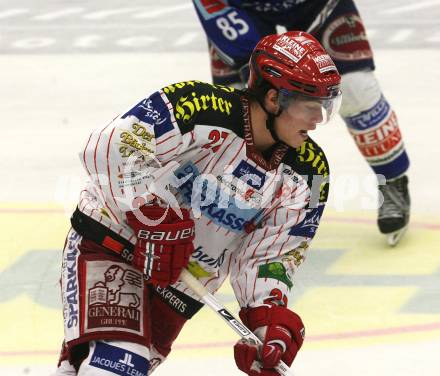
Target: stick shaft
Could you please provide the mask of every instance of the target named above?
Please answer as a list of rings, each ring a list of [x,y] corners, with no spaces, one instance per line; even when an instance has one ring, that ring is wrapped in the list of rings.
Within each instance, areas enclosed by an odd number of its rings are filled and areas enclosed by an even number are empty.
[[[231,328],[244,339],[255,344],[262,344],[261,340],[226,309],[187,269],[183,269],[180,275],[180,279],[215,312],[225,321],[226,321]],[[288,366],[281,360],[275,368],[281,376],[293,376]]]
[[[197,295],[215,312],[238,334],[244,339],[255,344],[262,344],[261,340],[237,319],[197,280],[187,269],[183,269],[179,278],[193,290],[196,295]],[[283,362],[282,361],[274,368],[283,376],[293,376],[288,366]]]
[[[329,0],[328,2],[322,9],[315,18],[306,31],[309,33],[312,33],[322,26],[332,12],[338,4],[339,0]]]

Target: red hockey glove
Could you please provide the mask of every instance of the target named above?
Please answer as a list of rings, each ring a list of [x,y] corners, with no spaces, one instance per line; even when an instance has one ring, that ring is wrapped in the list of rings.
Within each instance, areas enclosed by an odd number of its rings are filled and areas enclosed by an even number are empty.
[[[193,243],[194,235],[194,223],[186,209],[180,209],[183,215],[183,219],[179,218],[175,212],[171,209],[155,205],[151,206],[143,206],[136,212],[126,212],[128,226],[133,228],[137,237],[132,263],[134,267],[142,271],[147,278],[155,285],[164,287],[177,281],[182,269],[186,267],[190,257],[194,249]],[[164,217],[159,224],[155,225],[151,223],[157,221],[162,217]]]
[[[301,319],[297,314],[286,308],[281,306],[263,306],[255,308],[242,308],[240,312],[240,317],[245,325],[252,331],[262,340],[263,344],[260,349],[246,341],[239,341],[234,347],[234,355],[236,363],[239,369],[250,376],[278,376],[278,372],[274,368],[282,359],[289,367],[302,345],[304,337],[304,327]]]

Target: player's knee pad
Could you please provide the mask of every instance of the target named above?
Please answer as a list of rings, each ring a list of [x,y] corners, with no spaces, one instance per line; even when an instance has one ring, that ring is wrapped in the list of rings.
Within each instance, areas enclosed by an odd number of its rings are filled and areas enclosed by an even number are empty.
[[[348,118],[366,111],[372,110],[382,97],[381,89],[373,71],[369,70],[363,70],[349,73],[342,75],[341,82],[342,100],[340,112],[341,116],[347,121]],[[350,127],[349,123],[346,124]]]
[[[149,349],[145,346],[136,343],[121,341],[91,341],[89,344],[89,353],[87,357],[80,365],[77,376],[90,376],[129,375],[144,376],[148,375],[150,354]]]
[[[391,106],[383,95],[373,71],[361,71],[343,75],[341,87],[343,99],[340,112],[358,148],[376,174],[384,175],[388,179],[398,176],[405,172],[410,164],[404,145],[397,118]]]

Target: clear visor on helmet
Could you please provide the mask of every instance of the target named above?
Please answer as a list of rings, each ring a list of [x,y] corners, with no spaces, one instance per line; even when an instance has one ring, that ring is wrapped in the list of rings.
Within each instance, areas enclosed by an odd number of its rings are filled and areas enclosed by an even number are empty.
[[[286,110],[294,117],[310,123],[314,123],[317,125],[321,125],[329,123],[339,111],[342,97],[340,91],[337,91],[334,96],[327,98],[323,98],[307,96],[302,94],[289,92],[282,89],[279,91],[278,102],[282,110]]]

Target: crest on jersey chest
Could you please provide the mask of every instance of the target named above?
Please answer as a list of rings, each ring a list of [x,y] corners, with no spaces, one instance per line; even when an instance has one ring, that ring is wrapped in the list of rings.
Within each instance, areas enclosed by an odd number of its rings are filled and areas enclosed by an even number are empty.
[[[266,175],[255,167],[250,164],[244,160],[242,160],[233,171],[232,174],[253,188],[259,190],[265,185]]]

